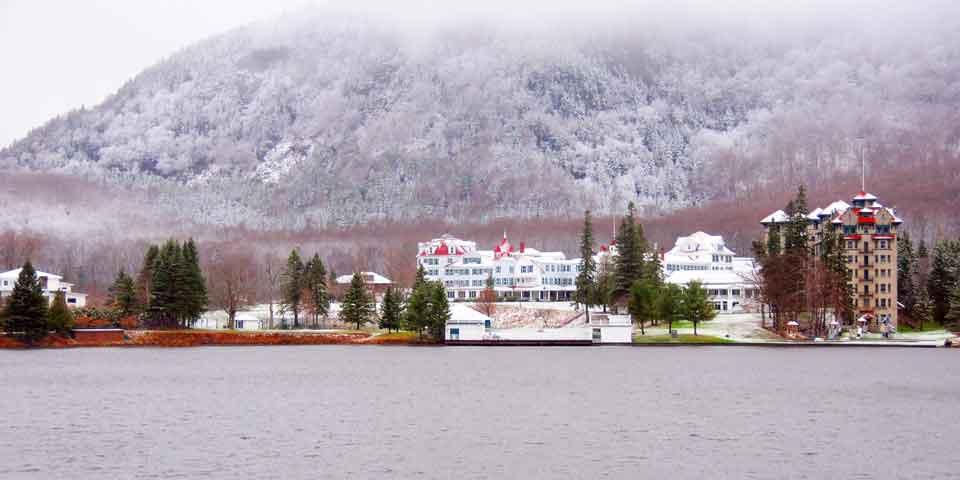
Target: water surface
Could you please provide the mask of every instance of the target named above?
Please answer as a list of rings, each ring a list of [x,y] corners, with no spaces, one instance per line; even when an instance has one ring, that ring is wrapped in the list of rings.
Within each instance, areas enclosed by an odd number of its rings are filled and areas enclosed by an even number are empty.
[[[0,352],[0,478],[453,478],[460,479],[539,478],[956,478],[960,473],[960,431],[955,416],[960,403],[960,357],[953,351],[885,349],[667,348],[443,348],[312,346],[308,347],[221,347],[178,349],[88,349]]]

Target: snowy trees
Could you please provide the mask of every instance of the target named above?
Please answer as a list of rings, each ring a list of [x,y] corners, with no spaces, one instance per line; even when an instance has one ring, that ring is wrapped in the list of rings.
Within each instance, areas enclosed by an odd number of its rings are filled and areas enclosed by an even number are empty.
[[[760,191],[775,192],[799,183],[840,185],[857,164],[853,138],[861,137],[876,180],[893,179],[893,167],[956,165],[959,139],[955,131],[956,65],[943,60],[956,51],[956,31],[950,23],[931,25],[943,44],[912,37],[898,42],[896,52],[876,47],[869,34],[859,39],[836,33],[812,43],[804,37],[736,43],[709,36],[695,46],[615,29],[566,35],[535,47],[511,29],[472,26],[485,35],[451,36],[431,31],[420,32],[433,42],[382,41],[383,28],[365,24],[335,29],[322,19],[310,18],[293,25],[282,23],[251,36],[251,26],[196,45],[145,71],[98,108],[64,114],[0,153],[0,164],[83,173],[105,184],[155,191],[149,208],[174,218],[263,229],[338,226],[381,220],[407,221],[428,216],[459,221],[510,217],[563,216],[589,208],[597,215],[616,212],[632,199],[641,215],[696,204],[707,199],[744,199]]]

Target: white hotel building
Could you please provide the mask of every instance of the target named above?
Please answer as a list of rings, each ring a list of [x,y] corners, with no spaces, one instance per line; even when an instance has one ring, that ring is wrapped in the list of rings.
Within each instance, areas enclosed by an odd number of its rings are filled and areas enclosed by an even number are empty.
[[[73,291],[73,283],[64,282],[62,276],[40,271],[36,271],[36,276],[39,281],[45,297],[46,297],[51,304],[57,291],[64,291],[66,303],[70,307],[80,308],[86,305],[86,294]],[[12,270],[0,273],[0,306],[11,295],[22,268]]]
[[[427,281],[442,281],[451,300],[475,300],[484,288],[488,277],[492,275],[495,289],[499,296],[524,301],[566,301],[571,299],[575,288],[575,280],[579,272],[580,259],[567,259],[563,252],[543,252],[526,246],[521,242],[517,248],[510,243],[505,232],[502,241],[492,250],[477,250],[476,242],[462,240],[448,235],[418,244],[418,264],[424,267]]]
[[[759,299],[758,291],[754,282],[755,263],[751,257],[736,257],[734,252],[727,248],[722,237],[709,235],[703,232],[698,232],[688,236],[678,238],[674,247],[663,255],[664,277],[666,282],[684,286],[695,280],[699,280],[708,293],[718,313],[735,313],[742,312],[756,306]]]
[[[476,242],[463,240],[448,235],[418,244],[417,262],[424,267],[427,280],[443,282],[450,299],[471,301],[478,298],[486,283],[488,276],[493,275],[495,289],[499,297],[524,301],[571,301],[575,288],[575,281],[579,271],[580,258],[569,259],[561,252],[544,252],[528,247],[523,243],[514,248],[505,235],[502,240],[493,250],[477,250]],[[725,244],[722,237],[699,232],[689,236],[678,238],[674,247],[662,256],[665,281],[685,286],[692,280],[699,280],[710,296],[717,311],[721,313],[733,313],[745,311],[756,303],[758,293],[753,281],[754,259],[736,256]],[[616,255],[616,245],[601,245],[599,253],[594,257],[598,266],[603,264],[604,255]]]

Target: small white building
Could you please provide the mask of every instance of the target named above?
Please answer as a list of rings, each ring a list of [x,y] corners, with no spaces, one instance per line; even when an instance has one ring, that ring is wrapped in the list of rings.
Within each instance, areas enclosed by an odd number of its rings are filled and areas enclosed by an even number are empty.
[[[381,302],[387,289],[394,286],[394,282],[390,279],[376,272],[362,271],[360,274],[367,290],[374,298],[377,303]],[[335,279],[337,292],[342,293],[348,289],[353,279],[353,274],[339,276]]]
[[[36,276],[39,280],[44,295],[52,303],[55,294],[58,290],[64,292],[67,305],[76,308],[85,307],[87,294],[72,291],[73,287],[72,283],[64,282],[62,276],[40,271],[36,271]],[[13,290],[22,269],[18,268],[16,269],[0,273],[0,301],[9,296]]]
[[[465,305],[457,303],[450,304],[450,311],[451,317],[446,326],[445,339],[449,341],[466,340],[476,341],[477,340],[484,340],[486,332],[491,326],[491,318],[484,314]]]
[[[234,320],[236,329],[241,330],[258,330],[262,329],[262,320],[261,320],[253,314],[249,312],[239,312],[235,314]]]
[[[662,256],[665,282],[685,286],[697,279],[707,291],[717,313],[738,313],[748,309],[759,300],[759,292],[753,280],[756,268],[752,258],[736,257],[734,252],[726,247],[723,237],[697,232],[689,236],[678,238],[674,247]]]

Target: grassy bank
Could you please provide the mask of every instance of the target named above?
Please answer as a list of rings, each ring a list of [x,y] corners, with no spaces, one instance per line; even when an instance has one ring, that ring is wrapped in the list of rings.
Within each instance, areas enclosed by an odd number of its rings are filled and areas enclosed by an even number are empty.
[[[669,335],[635,335],[633,341],[636,344],[719,344],[736,343],[732,340],[716,336],[704,335],[681,334],[674,338]]]
[[[391,333],[376,335],[372,332],[360,331],[311,332],[307,331],[246,331],[214,330],[126,330],[122,341],[81,341],[56,335],[50,335],[30,346],[10,336],[0,335],[0,349],[48,348],[97,347],[183,347],[226,345],[361,345],[365,344],[382,345],[400,345],[419,344],[427,342],[414,333],[408,332]]]

